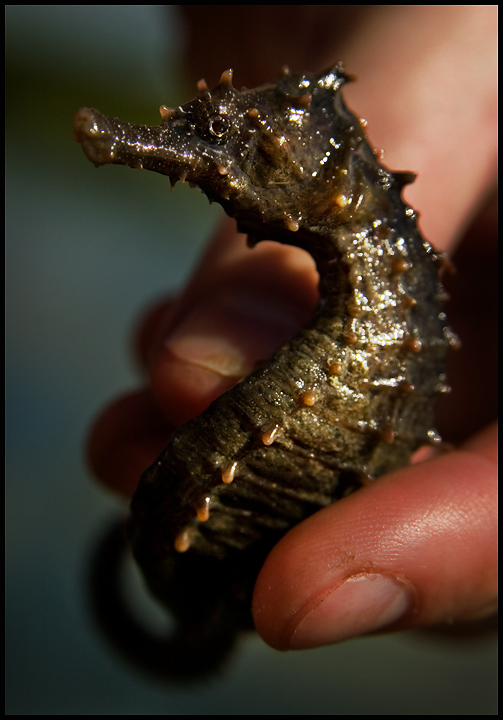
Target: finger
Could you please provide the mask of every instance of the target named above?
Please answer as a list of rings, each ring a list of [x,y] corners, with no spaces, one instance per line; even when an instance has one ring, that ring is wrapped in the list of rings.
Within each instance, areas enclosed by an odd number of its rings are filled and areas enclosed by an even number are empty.
[[[143,371],[147,371],[151,363],[152,356],[164,333],[171,323],[174,310],[176,306],[176,299],[172,297],[167,297],[156,302],[144,312],[141,318],[138,322],[132,340],[134,355],[139,367]]]
[[[385,629],[399,629],[477,618],[494,609],[496,596],[496,471],[493,452],[496,444],[496,431],[492,428],[463,451],[451,453],[430,462],[414,465],[382,478],[374,484],[324,509],[289,532],[271,552],[257,580],[253,602],[254,619],[259,632],[268,643],[279,649],[299,649],[334,643],[354,636]]]
[[[106,408],[93,424],[87,443],[87,455],[91,469],[99,480],[122,495],[130,497],[135,490],[142,471],[152,463],[164,447],[173,428],[169,426],[161,412],[153,400],[149,390],[140,390],[120,398]]]
[[[198,414],[216,397],[233,385],[296,333],[311,316],[317,300],[317,274],[311,257],[298,249],[266,242],[260,244],[252,251],[246,246],[245,237],[236,232],[234,221],[225,221],[219,228],[205,256],[171,318],[155,341],[149,369],[153,395],[169,422],[177,426]]]
[[[497,6],[396,5],[379,7],[347,42],[337,48],[347,68],[359,79],[344,90],[349,106],[367,119],[369,136],[374,145],[384,149],[384,164],[393,169],[408,169],[417,173],[417,180],[405,189],[404,196],[421,215],[420,226],[426,238],[441,250],[451,249],[488,189],[495,182],[497,157]]]

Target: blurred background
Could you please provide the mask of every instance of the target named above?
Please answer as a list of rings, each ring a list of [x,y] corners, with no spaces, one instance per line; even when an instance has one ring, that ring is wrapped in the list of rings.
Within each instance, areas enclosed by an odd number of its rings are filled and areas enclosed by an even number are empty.
[[[83,447],[90,422],[106,401],[138,383],[129,353],[130,332],[139,313],[158,296],[181,288],[222,211],[180,183],[171,195],[167,178],[110,167],[95,169],[72,140],[72,115],[80,106],[91,106],[134,123],[158,124],[158,105],[176,105],[191,98],[181,57],[186,35],[176,6],[122,5],[6,5],[6,281],[7,285],[6,426],[6,641],[7,714],[372,714],[495,714],[496,685],[494,632],[461,637],[414,632],[355,640],[334,647],[286,654],[271,650],[255,635],[244,641],[227,667],[214,680],[189,688],[168,685],[143,675],[118,658],[96,630],[89,612],[87,580],[90,555],[102,531],[127,509],[94,482],[85,466]]]

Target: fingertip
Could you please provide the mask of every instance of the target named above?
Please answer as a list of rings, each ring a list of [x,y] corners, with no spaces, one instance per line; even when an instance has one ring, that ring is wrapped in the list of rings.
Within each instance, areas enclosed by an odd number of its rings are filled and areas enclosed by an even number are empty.
[[[175,320],[164,326],[164,335],[157,334],[154,352],[149,355],[149,374],[154,398],[170,422],[178,425],[199,414],[217,397],[251,372],[255,367],[296,334],[312,313],[317,299],[317,278],[312,259],[297,249],[265,243],[253,251],[241,246],[241,238],[234,238],[238,244],[233,247],[229,240],[229,228],[225,226],[225,244],[215,238],[209,250],[208,268],[201,264],[174,312]]]
[[[89,465],[96,478],[107,487],[126,497],[131,497],[135,490],[142,472],[153,462],[167,442],[171,429],[155,404],[148,390],[142,390],[119,398],[106,407],[92,425],[86,444],[86,454]]]
[[[147,370],[150,365],[160,341],[166,334],[173,317],[176,306],[176,302],[174,298],[169,297],[161,300],[155,303],[145,310],[138,323],[133,335],[132,341],[134,354],[141,370]]]
[[[317,513],[290,531],[270,553],[258,578],[254,592],[253,611],[257,629],[266,642],[279,649],[315,647],[370,632],[467,620],[488,612],[493,608],[496,591],[496,538],[495,477],[485,459],[466,453],[453,453],[429,462],[409,467],[392,474]]]
[[[163,414],[167,422],[175,428],[202,413],[214,399],[233,386],[240,378],[233,375],[226,376],[197,363],[178,358],[169,348],[164,348],[162,352],[157,353],[156,357],[150,368],[150,376],[153,396],[157,405],[163,409]]]

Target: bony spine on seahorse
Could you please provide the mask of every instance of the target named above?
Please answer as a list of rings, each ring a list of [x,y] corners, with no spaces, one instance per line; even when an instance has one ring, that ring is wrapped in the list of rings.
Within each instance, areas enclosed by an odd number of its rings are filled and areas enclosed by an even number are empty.
[[[265,238],[302,247],[313,255],[319,272],[320,303],[311,322],[264,365],[210,405],[204,413],[177,430],[156,462],[144,472],[132,502],[129,534],[136,557],[152,590],[175,613],[186,636],[192,627],[211,627],[210,640],[250,624],[250,597],[256,575],[268,551],[284,532],[307,516],[380,475],[407,463],[415,449],[439,436],[432,426],[435,401],[445,389],[444,360],[453,339],[443,312],[443,293],[437,275],[440,257],[418,231],[415,212],[401,199],[401,188],[415,179],[412,173],[394,173],[386,169],[368,143],[362,123],[346,108],[340,89],[348,78],[339,64],[327,72],[307,74],[282,73],[275,82],[253,90],[235,90],[230,70],[223,73],[214,91],[201,79],[196,99],[176,109],[161,107],[162,124],[154,127],[131,125],[86,108],[76,112],[73,133],[94,165],[113,163],[151,170],[198,186],[210,200],[220,203],[253,245]]]

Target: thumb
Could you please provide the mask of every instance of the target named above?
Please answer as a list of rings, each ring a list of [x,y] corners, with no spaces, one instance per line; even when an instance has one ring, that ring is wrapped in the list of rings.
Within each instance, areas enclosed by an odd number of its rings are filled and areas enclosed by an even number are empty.
[[[481,617],[494,609],[496,594],[496,467],[487,451],[495,440],[495,431],[488,431],[470,448],[405,468],[380,479],[374,484],[320,511],[290,531],[271,552],[258,578],[254,593],[253,610],[257,629],[267,642],[278,649],[296,649],[316,647],[385,628],[400,629]]]

